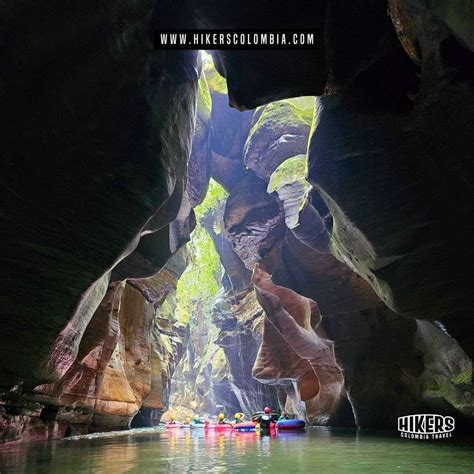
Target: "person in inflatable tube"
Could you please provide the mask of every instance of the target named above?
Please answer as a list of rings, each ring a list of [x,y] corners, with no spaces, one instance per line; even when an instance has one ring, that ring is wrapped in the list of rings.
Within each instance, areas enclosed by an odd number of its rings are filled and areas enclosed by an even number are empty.
[[[195,415],[193,421],[194,424],[204,424],[204,421],[200,419],[198,415]]]
[[[229,423],[229,420],[226,419],[224,413],[220,413],[218,416],[218,424],[225,424]]]
[[[167,423],[172,424],[177,424],[177,422],[175,416],[172,415],[170,418],[169,422]]]
[[[271,410],[269,407],[265,407],[262,414],[260,414],[256,420],[260,427],[260,429],[266,429],[266,430],[270,429],[273,425],[274,420],[272,419]]]
[[[235,424],[242,423],[245,416],[243,413],[237,412],[234,416],[234,422]]]
[[[283,420],[288,420],[292,418],[289,415],[286,411],[283,411],[280,416],[279,415],[278,421]]]

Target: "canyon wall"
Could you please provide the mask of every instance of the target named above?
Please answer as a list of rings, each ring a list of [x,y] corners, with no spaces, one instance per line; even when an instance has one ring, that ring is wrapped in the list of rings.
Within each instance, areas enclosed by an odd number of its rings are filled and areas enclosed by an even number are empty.
[[[2,434],[4,441],[44,439],[124,428],[128,428],[134,419],[136,424],[155,425],[167,406],[173,372],[184,351],[188,336],[188,327],[174,319],[173,295],[177,280],[185,267],[186,261],[182,250],[158,274],[151,278],[110,284],[105,296],[92,317],[80,342],[76,359],[59,383],[36,386],[32,394],[23,391],[21,385],[7,395],[1,409]]]
[[[417,319],[440,320],[471,357],[473,345],[469,311],[472,306],[472,276],[458,258],[472,260],[471,225],[473,213],[471,151],[470,140],[474,123],[472,84],[474,75],[472,35],[467,27],[474,14],[471,3],[464,1],[455,6],[444,1],[391,0],[387,2],[365,2],[360,0],[333,5],[329,2],[296,3],[290,13],[281,2],[262,5],[256,15],[245,15],[250,2],[243,2],[241,17],[229,19],[224,5],[214,2],[193,10],[197,23],[206,21],[208,27],[255,27],[267,16],[266,26],[298,24],[299,13],[321,31],[322,41],[318,52],[270,54],[262,51],[214,53],[217,67],[227,78],[231,103],[242,110],[278,99],[292,90],[292,95],[319,95],[317,119],[312,130],[309,152],[309,180],[319,195],[318,211],[330,211],[334,225],[329,229],[331,253],[368,282],[383,302],[398,314]]]
[[[310,98],[276,102],[255,111],[249,133],[241,152],[241,163],[247,168],[240,181],[231,186],[224,213],[224,228],[214,239],[232,286],[251,288],[249,275],[252,270],[258,298],[267,316],[251,329],[261,338],[261,345],[253,367],[253,377],[277,390],[280,406],[306,419],[309,423],[367,427],[394,427],[398,416],[430,409],[457,416],[460,421],[472,420],[472,362],[466,353],[441,324],[402,317],[392,310],[374,289],[371,282],[335,254],[334,235],[337,222],[322,196],[306,179],[306,163],[311,161],[311,147],[307,155],[301,136],[309,136],[308,116],[313,119],[313,130],[319,122],[320,107]],[[279,310],[278,302],[268,302],[275,288],[292,293],[289,300],[298,301],[305,297],[317,308],[302,319],[290,304],[290,309]],[[334,348],[332,362],[320,362],[321,356],[305,356],[298,353],[308,340]],[[278,325],[280,320],[290,325],[292,318],[302,329],[294,326],[289,336]],[[248,158],[254,147],[268,159],[254,162]],[[266,274],[267,287],[264,294],[257,281],[263,280],[258,273]],[[430,367],[432,363],[438,367],[439,379]],[[218,115],[211,120],[226,121]],[[234,263],[237,255],[241,265]],[[279,124],[292,123],[287,128]],[[226,260],[233,261],[226,268]]]
[[[276,390],[260,382],[252,377],[252,368],[258,352],[261,341],[261,328],[263,321],[263,311],[256,299],[252,288],[236,294],[225,294],[221,291],[216,297],[211,319],[209,314],[195,314],[196,319],[191,331],[186,354],[182,359],[173,377],[170,410],[164,415],[164,419],[174,416],[180,420],[188,416],[214,417],[223,412],[231,420],[236,412],[242,412],[248,415],[262,409],[266,405],[278,407],[279,403]]]

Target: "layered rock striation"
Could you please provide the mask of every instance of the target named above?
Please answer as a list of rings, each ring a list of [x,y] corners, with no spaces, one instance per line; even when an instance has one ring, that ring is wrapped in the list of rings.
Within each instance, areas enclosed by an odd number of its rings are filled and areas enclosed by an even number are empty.
[[[173,298],[177,279],[186,266],[182,251],[160,272],[152,278],[111,283],[105,297],[94,314],[79,344],[79,351],[74,362],[59,383],[36,386],[33,394],[16,392],[7,392],[5,402],[2,406],[1,421],[4,441],[44,439],[86,433],[92,431],[104,431],[129,427],[133,419],[136,426],[147,426],[157,424],[168,403],[171,379],[176,365],[184,352],[188,335],[188,328],[174,319]]]

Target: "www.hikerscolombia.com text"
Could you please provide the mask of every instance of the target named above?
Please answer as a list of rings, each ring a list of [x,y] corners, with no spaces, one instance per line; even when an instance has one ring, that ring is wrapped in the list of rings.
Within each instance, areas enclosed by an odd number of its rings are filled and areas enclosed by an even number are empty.
[[[155,48],[160,49],[174,48],[205,49],[217,49],[270,48],[276,47],[287,48],[295,48],[299,47],[308,48],[317,48],[319,44],[319,34],[315,31],[285,32],[250,32],[244,31],[236,32],[208,31],[155,31]]]

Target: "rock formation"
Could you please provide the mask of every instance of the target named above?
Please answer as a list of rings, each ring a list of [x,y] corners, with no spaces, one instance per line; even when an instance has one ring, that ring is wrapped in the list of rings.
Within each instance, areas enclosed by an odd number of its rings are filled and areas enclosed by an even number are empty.
[[[311,422],[348,425],[353,423],[361,427],[394,427],[398,415],[432,408],[434,399],[443,400],[435,405],[443,412],[469,418],[471,385],[459,382],[467,373],[453,362],[459,356],[469,367],[469,359],[455,342],[451,341],[461,355],[455,357],[453,352],[442,382],[435,388],[436,395],[431,398],[423,388],[424,359],[428,344],[420,344],[418,327],[416,321],[403,318],[390,310],[378,296],[370,283],[360,276],[335,252],[334,237],[338,222],[323,198],[313,190],[305,178],[305,156],[297,155],[290,157],[278,166],[266,180],[262,180],[249,173],[231,192],[227,200],[224,218],[226,234],[236,253],[249,269],[257,263],[272,275],[273,282],[282,287],[294,290],[299,294],[318,302],[322,317],[319,331],[322,337],[334,344],[337,361],[344,373],[344,385],[332,390],[330,382],[325,388],[328,393],[337,393],[336,402],[326,405],[316,398],[320,391],[320,381],[308,361],[296,355],[269,321],[264,324],[265,330],[270,336],[263,338],[263,344],[254,369],[255,376],[279,387],[286,394],[280,397],[282,403]],[[442,332],[438,326],[429,323],[429,330],[441,338]],[[463,400],[457,398],[465,387],[469,387]],[[269,300],[259,296],[264,307]],[[443,365],[442,357],[436,357],[437,363]],[[451,390],[443,390],[441,386],[450,386]],[[393,358],[393,353],[400,353],[399,358]],[[316,114],[316,125],[321,119]],[[319,321],[313,321],[314,328]]]
[[[263,312],[255,297],[252,289],[235,294],[219,295],[214,306],[211,319],[205,314],[197,314],[188,344],[187,350],[173,377],[170,409],[163,418],[173,415],[183,420],[185,416],[214,416],[223,411],[230,419],[235,412],[253,413],[268,404],[278,407],[277,393],[273,388],[263,384],[252,377],[252,369],[261,341],[261,329],[263,321]]]
[[[180,251],[160,273],[148,279],[111,283],[104,298],[91,319],[79,344],[79,350],[74,362],[59,383],[36,386],[34,396],[24,397],[17,416],[18,402],[11,404],[8,398],[2,409],[2,423],[6,431],[3,435],[6,441],[55,438],[60,436],[129,427],[133,419],[137,416],[135,424],[146,425],[156,424],[167,405],[173,371],[183,353],[187,338],[187,328],[174,320],[172,297],[177,280],[184,269],[185,259]],[[33,414],[30,406],[36,407]],[[165,311],[171,303],[171,310]]]
[[[2,217],[5,231],[2,267],[6,282],[0,332],[1,387],[10,387],[21,382],[30,389],[40,383],[53,382],[63,377],[75,359],[82,335],[106,291],[111,269],[135,249],[142,237],[153,234],[173,220],[180,207],[181,193],[179,179],[184,173],[193,130],[197,77],[194,55],[179,53],[160,54],[152,51],[146,32],[150,11],[142,5],[134,10],[134,21],[120,21],[120,17],[127,14],[130,5],[124,4],[116,9],[105,10],[91,21],[85,4],[72,12],[65,7],[27,12],[36,27],[29,30],[22,7],[11,7],[6,35],[11,38],[3,84],[11,92],[2,96],[2,112],[6,126],[3,130],[6,153],[2,170],[6,203]],[[21,343],[14,337],[22,333]]]
[[[314,407],[311,411],[311,421],[320,424],[326,422],[336,410],[339,405],[344,384],[342,372],[336,361],[332,342],[317,334],[315,330],[321,321],[321,315],[316,302],[302,296],[291,290],[274,284],[268,274],[259,268],[257,263],[252,279],[260,303],[265,311],[266,316],[262,343],[253,370],[254,377],[260,380],[281,381],[293,382],[297,387],[297,392],[306,407]],[[294,405],[290,410],[296,412]],[[306,416],[305,409],[302,416]]]

